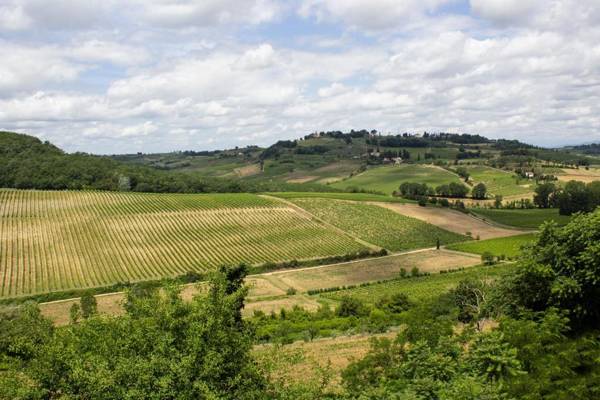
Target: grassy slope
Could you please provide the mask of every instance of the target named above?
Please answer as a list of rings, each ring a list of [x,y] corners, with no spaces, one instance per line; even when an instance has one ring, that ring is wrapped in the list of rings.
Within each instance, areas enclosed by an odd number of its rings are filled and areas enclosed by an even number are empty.
[[[520,254],[522,246],[535,241],[536,235],[532,233],[527,234],[477,241],[473,241],[461,243],[457,243],[446,246],[449,249],[478,254],[482,254],[487,251],[492,253],[495,256],[505,255],[510,258],[515,258]]]
[[[398,189],[402,182],[411,182],[426,183],[431,186],[435,187],[442,184],[453,182],[460,182],[459,176],[440,168],[411,164],[404,164],[399,166],[386,166],[373,168],[366,171],[349,179],[332,184],[331,187],[343,189],[355,187],[360,189],[376,191],[389,194]]]
[[[470,210],[474,213],[485,219],[508,226],[512,226],[520,228],[537,229],[543,222],[551,220],[556,222],[560,225],[564,225],[569,222],[570,217],[559,215],[557,209],[491,209],[477,208]]]
[[[342,297],[347,295],[358,298],[367,303],[374,303],[381,298],[387,296],[397,293],[405,293],[412,301],[421,301],[433,298],[446,292],[456,286],[461,280],[469,278],[488,278],[495,279],[514,270],[515,264],[500,264],[502,265],[474,267],[452,273],[440,274],[435,274],[414,278],[397,279],[392,281],[328,293],[320,294],[323,297],[335,300],[341,300]]]
[[[531,181],[522,180],[522,185],[531,185],[528,187],[523,187],[517,184],[516,179],[512,173],[485,166],[472,166],[467,168],[471,176],[471,179],[476,183],[482,182],[487,186],[488,192],[492,195],[498,194],[504,196],[508,196],[524,194],[532,192],[534,189],[535,183]]]
[[[437,237],[443,243],[451,243],[466,240],[465,236],[460,235],[443,230],[437,227],[415,219],[403,216],[390,210],[374,205],[355,203],[338,200],[320,199],[297,199],[292,201],[318,217],[366,241],[393,251],[401,251],[435,246]]]

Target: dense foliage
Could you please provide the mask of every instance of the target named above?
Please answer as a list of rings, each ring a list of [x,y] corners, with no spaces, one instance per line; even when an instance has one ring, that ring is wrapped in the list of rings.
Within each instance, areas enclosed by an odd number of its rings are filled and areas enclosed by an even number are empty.
[[[252,337],[247,325],[240,317],[246,290],[241,286],[246,267],[241,266],[233,268],[224,268],[212,276],[209,291],[188,303],[182,301],[175,287],[164,287],[162,292],[155,290],[128,292],[127,315],[119,317],[93,317],[64,328],[54,329],[47,320],[41,317],[36,306],[30,303],[12,316],[3,316],[0,320],[0,398],[59,399],[217,399],[221,398],[250,399],[265,399],[266,395],[266,382],[249,353],[252,343]]]
[[[74,190],[89,189],[99,190],[174,193],[244,192],[299,190],[311,191],[328,189],[319,185],[290,184],[271,182],[255,182],[231,179],[204,177],[170,171],[163,171],[141,165],[127,164],[108,157],[91,155],[82,153],[67,154],[48,142],[43,142],[31,136],[9,132],[0,132],[0,187],[24,189]]]

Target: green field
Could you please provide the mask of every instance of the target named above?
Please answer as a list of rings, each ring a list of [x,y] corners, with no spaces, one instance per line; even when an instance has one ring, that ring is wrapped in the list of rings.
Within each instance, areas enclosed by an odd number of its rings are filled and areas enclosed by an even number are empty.
[[[437,237],[443,244],[458,242],[466,239],[466,237],[439,228],[416,219],[404,216],[390,210],[374,205],[357,203],[340,200],[318,199],[297,199],[293,202],[319,218],[370,243],[374,244],[392,251],[401,251],[435,246]]]
[[[414,203],[414,201],[398,197],[387,196],[367,193],[346,193],[342,192],[338,193],[330,192],[270,192],[265,194],[284,199],[314,198],[348,200],[353,201],[381,202],[404,203]]]
[[[532,233],[519,235],[485,240],[451,244],[446,247],[449,249],[478,254],[482,254],[485,252],[490,252],[495,256],[499,256],[503,255],[510,258],[514,258],[520,255],[522,246],[533,242],[536,238],[536,234]]]
[[[552,220],[561,225],[567,224],[570,220],[570,216],[559,215],[558,209],[495,209],[475,208],[470,210],[482,218],[497,223],[520,228],[533,229],[537,229],[543,222]]]
[[[144,280],[183,274],[189,271],[207,271],[219,265],[246,262],[252,264],[322,257],[359,251],[365,247],[352,238],[328,226],[312,220],[283,202],[249,194],[216,194],[210,195],[122,193],[114,192],[67,192],[0,190],[0,297],[16,296],[87,287],[104,286],[118,282]]]
[[[350,296],[358,298],[367,303],[372,304],[377,302],[381,298],[397,293],[404,293],[413,301],[421,301],[431,299],[445,293],[456,286],[461,280],[469,278],[476,279],[495,279],[514,270],[517,267],[513,264],[503,264],[494,266],[484,266],[468,268],[464,270],[451,273],[440,274],[438,273],[430,275],[413,278],[396,279],[391,281],[360,287],[338,291],[320,294],[320,296],[334,300],[341,300],[343,296]]]
[[[535,186],[535,182],[522,179],[518,185],[517,180],[512,173],[497,169],[485,166],[471,166],[466,168],[470,174],[470,177],[475,184],[481,182],[486,185],[489,195],[497,195],[508,196],[521,195],[533,192]]]
[[[360,174],[345,180],[331,184],[331,187],[342,189],[356,188],[390,194],[399,189],[400,184],[404,182],[412,182],[425,183],[433,187],[452,182],[460,182],[460,178],[456,175],[450,172],[438,167],[413,164],[403,164],[398,166],[387,166],[372,168]]]

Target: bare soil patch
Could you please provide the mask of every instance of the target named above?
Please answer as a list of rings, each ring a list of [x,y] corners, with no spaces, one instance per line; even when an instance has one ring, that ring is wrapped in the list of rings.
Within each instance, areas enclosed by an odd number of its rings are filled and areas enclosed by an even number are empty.
[[[472,266],[480,263],[480,257],[466,254],[442,250],[429,250],[419,252],[339,264],[317,268],[310,268],[298,271],[289,271],[271,274],[272,276],[287,285],[301,291],[339,286],[357,285],[361,283],[390,279],[397,276],[402,268],[410,271],[414,266],[423,272],[437,272],[441,270],[446,270]]]
[[[260,166],[257,164],[252,164],[243,167],[237,168],[234,171],[238,177],[244,177],[256,175],[260,173]]]
[[[446,230],[464,235],[469,231],[474,238],[478,236],[482,239],[487,239],[521,234],[523,231],[503,228],[491,225],[475,217],[451,209],[435,207],[423,207],[413,204],[379,203],[375,203],[379,206],[390,209],[403,215],[421,220]]]
[[[288,183],[304,183],[312,181],[319,178],[319,176],[301,176],[301,177],[290,179],[287,180]]]

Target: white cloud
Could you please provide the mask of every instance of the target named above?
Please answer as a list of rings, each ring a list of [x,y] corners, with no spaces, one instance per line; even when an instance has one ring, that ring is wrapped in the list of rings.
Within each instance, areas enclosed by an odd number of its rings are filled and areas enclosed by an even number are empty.
[[[281,11],[281,6],[277,2],[270,0],[250,0],[246,1],[224,0],[186,0],[182,1],[166,0],[156,0],[148,1],[144,0],[139,3],[143,10],[143,15],[149,22],[163,26],[172,27],[195,26],[210,26],[222,24],[240,23],[258,24],[274,20]]]
[[[351,26],[372,30],[386,29],[397,27],[411,17],[417,16],[425,12],[434,10],[443,4],[452,2],[452,0],[304,0],[298,10],[299,14],[304,17],[314,17],[319,21],[341,21]]]
[[[600,8],[595,0],[549,0],[543,4],[529,0],[513,1],[471,0],[470,15],[455,14],[443,5],[454,1],[376,0],[305,0],[300,3],[262,0],[150,1],[139,0],[92,2],[59,0],[55,10],[45,10],[42,0],[0,1],[0,53],[0,128],[35,133],[68,149],[99,152],[162,151],[190,148],[218,148],[243,144],[268,144],[276,140],[300,136],[314,130],[366,128],[388,132],[428,130],[469,131],[485,135],[514,137],[539,143],[549,140],[575,140],[585,134],[587,140],[600,137]]]
[[[113,64],[126,66],[133,65],[139,65],[145,63],[149,58],[149,54],[145,49],[117,43],[100,40],[89,40],[82,43],[76,44],[65,53],[75,59],[94,62],[109,62]]]
[[[535,12],[539,11],[542,6],[547,5],[547,0],[470,0],[471,8],[475,14],[496,23],[504,25],[517,24],[528,20]]]

